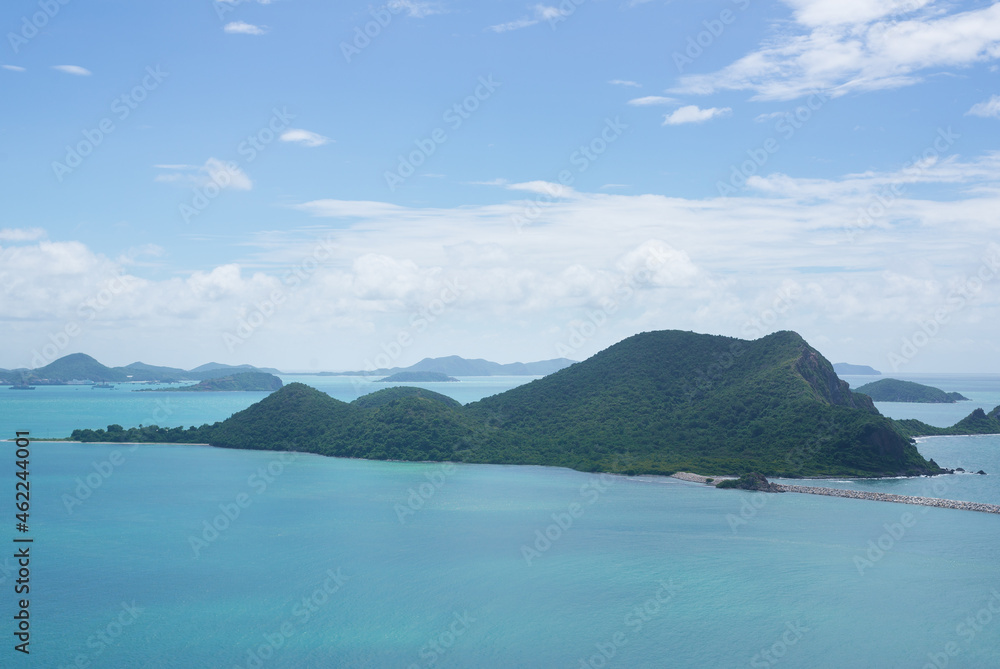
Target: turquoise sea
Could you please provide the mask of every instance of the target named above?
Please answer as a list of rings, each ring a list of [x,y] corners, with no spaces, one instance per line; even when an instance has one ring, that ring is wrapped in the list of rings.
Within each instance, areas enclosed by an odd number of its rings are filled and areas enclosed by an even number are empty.
[[[670,479],[595,475],[555,468],[375,462],[171,445],[89,445],[38,442],[31,446],[31,655],[13,652],[15,560],[0,559],[2,667],[251,668],[622,667],[1000,667],[1000,516],[848,499],[722,491]],[[136,393],[121,385],[112,392],[70,387],[0,392],[0,431],[30,430],[33,437],[63,437],[74,427],[215,422],[259,399],[256,393],[195,394]],[[919,449],[943,465],[987,470],[990,476],[958,475],[929,479],[829,482],[834,485],[916,494],[955,498],[1000,503],[1000,437],[923,439]],[[948,425],[976,408],[1000,405],[1000,376],[907,377],[974,398],[956,405],[878,405],[885,414]],[[427,386],[466,402],[507,389],[530,378],[493,377]],[[8,508],[0,539],[13,547],[14,446],[8,443],[2,477]],[[284,377],[314,385],[343,400],[353,399],[363,388],[342,377]],[[169,402],[169,420],[157,420],[159,402]]]

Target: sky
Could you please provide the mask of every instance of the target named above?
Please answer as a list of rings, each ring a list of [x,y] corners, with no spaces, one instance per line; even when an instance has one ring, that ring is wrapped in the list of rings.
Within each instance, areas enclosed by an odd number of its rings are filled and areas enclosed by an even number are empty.
[[[427,357],[454,355],[505,362],[566,358],[581,360],[639,331],[676,329],[754,339],[778,330],[795,330],[833,362],[868,364],[887,373],[1000,371],[1000,3],[914,0],[561,0],[541,4],[503,0],[389,0],[385,3],[299,0],[181,0],[164,4],[115,0],[9,0],[0,17],[0,368],[36,367],[79,351],[112,366],[141,362],[189,368],[211,361],[309,371],[405,366]]]

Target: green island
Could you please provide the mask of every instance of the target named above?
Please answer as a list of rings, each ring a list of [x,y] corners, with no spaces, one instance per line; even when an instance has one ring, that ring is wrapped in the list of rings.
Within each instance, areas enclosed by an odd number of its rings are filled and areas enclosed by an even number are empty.
[[[375,380],[374,382],[379,383],[416,382],[458,382],[458,379],[439,372],[425,371],[414,371],[412,372],[399,372],[382,379]]]
[[[208,379],[192,385],[174,388],[142,389],[136,392],[213,392],[236,391],[275,391],[283,388],[283,383],[280,378],[270,373],[258,372],[244,372],[222,377]]]
[[[882,402],[940,403],[953,403],[970,399],[956,392],[946,392],[937,388],[917,383],[889,378],[866,384],[854,390],[854,392],[868,395],[873,401]]]
[[[680,331],[656,331],[635,335],[577,364],[502,393],[466,405],[429,390],[411,387],[386,388],[347,404],[302,383],[291,383],[225,421],[186,429],[151,426],[127,429],[114,424],[106,430],[74,430],[71,439],[84,441],[205,443],[226,448],[306,452],[331,456],[386,460],[551,465],[591,472],[668,475],[680,471],[717,475],[740,475],[750,472],[776,477],[933,475],[948,471],[920,455],[911,437],[937,433],[938,428],[891,420],[878,412],[869,396],[853,393],[825,358],[794,332],[783,331],[752,341]],[[1000,432],[996,408],[982,422],[976,412],[955,427],[971,420],[979,428]]]

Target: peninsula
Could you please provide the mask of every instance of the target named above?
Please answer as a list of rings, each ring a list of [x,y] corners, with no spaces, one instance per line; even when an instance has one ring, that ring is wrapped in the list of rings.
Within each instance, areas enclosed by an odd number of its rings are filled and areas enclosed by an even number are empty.
[[[740,475],[750,471],[779,477],[927,475],[947,471],[920,456],[911,437],[921,433],[920,425],[902,426],[880,414],[868,396],[852,393],[825,358],[794,332],[780,332],[752,341],[678,331],[660,331],[637,334],[583,361],[543,378],[464,406],[431,390],[409,387],[388,388],[346,403],[301,383],[292,383],[224,421],[195,428],[143,428],[74,431],[72,438],[83,441],[173,441],[207,443],[220,447],[266,450],[295,450],[333,456],[389,460],[551,465],[587,471],[669,475],[679,470],[712,475]],[[996,409],[985,420],[995,423]]]

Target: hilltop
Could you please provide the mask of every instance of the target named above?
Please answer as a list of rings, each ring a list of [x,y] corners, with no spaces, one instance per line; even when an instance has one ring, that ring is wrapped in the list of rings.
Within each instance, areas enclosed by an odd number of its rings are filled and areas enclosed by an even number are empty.
[[[794,332],[780,332],[752,341],[675,331],[641,333],[549,376],[465,406],[429,390],[407,387],[388,388],[346,404],[304,384],[292,383],[219,424],[186,430],[151,428],[113,431],[116,439],[134,436],[148,441],[193,440],[224,447],[276,450],[292,449],[334,456],[386,459],[553,465],[588,471],[667,474],[682,470],[711,474],[741,474],[751,470],[769,476],[851,475],[858,476],[935,474],[943,470],[920,456],[908,435],[877,411],[869,397],[852,393],[826,359]],[[88,440],[112,436],[110,431],[74,431],[74,438]]]
[[[888,378],[869,383],[857,388],[854,392],[867,395],[874,401],[891,402],[934,403],[954,403],[958,401],[968,401],[966,397],[956,392],[949,393],[937,388],[913,382]]]
[[[869,375],[876,376],[881,375],[881,372],[869,366],[863,365],[858,365],[847,363],[835,363],[833,366],[834,370],[837,374],[848,375]]]

